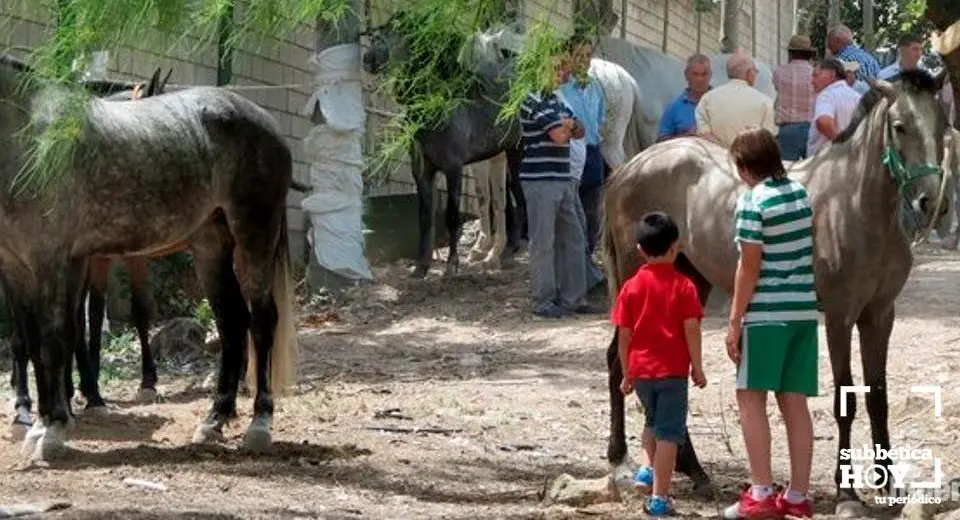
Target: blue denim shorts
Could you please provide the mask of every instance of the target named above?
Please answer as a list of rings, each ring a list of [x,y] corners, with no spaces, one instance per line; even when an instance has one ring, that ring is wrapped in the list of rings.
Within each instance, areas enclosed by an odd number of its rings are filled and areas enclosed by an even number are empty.
[[[673,442],[679,445],[683,443],[685,439],[688,407],[688,383],[687,378],[667,378],[652,380],[635,380],[634,385],[636,393],[645,410],[645,428],[650,428],[656,440]]]

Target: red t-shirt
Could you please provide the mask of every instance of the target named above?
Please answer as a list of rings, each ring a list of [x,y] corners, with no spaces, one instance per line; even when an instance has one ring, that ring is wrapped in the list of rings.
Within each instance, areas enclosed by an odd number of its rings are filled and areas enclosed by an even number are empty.
[[[704,313],[699,301],[696,288],[690,279],[678,272],[672,264],[644,264],[621,288],[611,316],[614,325],[631,329],[633,333],[628,352],[628,375],[635,379],[658,379],[672,377],[688,377],[690,372],[690,356],[684,332],[683,321],[692,318],[702,319]]]

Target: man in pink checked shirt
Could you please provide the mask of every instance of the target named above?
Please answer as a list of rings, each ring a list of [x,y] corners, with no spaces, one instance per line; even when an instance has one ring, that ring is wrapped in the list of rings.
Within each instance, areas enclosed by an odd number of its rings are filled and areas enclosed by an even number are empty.
[[[779,66],[773,73],[773,81],[777,94],[775,102],[776,120],[779,129],[778,138],[782,159],[793,161],[801,160],[807,156],[807,143],[813,111],[815,95],[811,82],[813,71],[811,61],[817,51],[812,47],[809,37],[802,35],[793,35],[788,44],[788,63]]]

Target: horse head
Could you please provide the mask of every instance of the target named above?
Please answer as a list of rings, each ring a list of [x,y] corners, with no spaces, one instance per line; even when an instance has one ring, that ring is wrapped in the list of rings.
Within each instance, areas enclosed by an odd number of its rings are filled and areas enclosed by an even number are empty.
[[[901,194],[906,197],[912,210],[920,214],[925,226],[933,224],[948,213],[949,205],[943,203],[944,173],[942,166],[944,155],[944,140],[947,128],[947,120],[935,96],[942,87],[945,77],[943,70],[935,76],[921,70],[903,71],[895,84],[880,80],[871,82],[872,91],[865,96],[865,103],[886,101],[883,128],[883,163],[892,176]]]
[[[391,62],[403,62],[409,57],[410,51],[403,31],[404,23],[408,17],[404,12],[397,12],[384,24],[366,31],[370,36],[370,45],[363,55],[363,67],[369,74],[380,74],[388,67]]]
[[[496,86],[505,78],[509,78],[515,59],[522,52],[525,40],[525,36],[517,22],[512,22],[508,24],[500,24],[481,32],[476,32],[467,38],[457,58],[457,62],[465,69],[473,73],[489,93],[498,90]]]

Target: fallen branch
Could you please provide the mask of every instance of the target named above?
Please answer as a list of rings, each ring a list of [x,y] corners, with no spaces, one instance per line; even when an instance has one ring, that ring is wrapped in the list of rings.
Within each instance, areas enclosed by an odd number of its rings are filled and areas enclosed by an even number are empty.
[[[445,435],[457,433],[461,433],[463,429],[433,428],[434,427],[420,428],[415,427],[410,428],[382,426],[380,427],[363,427],[364,430],[385,432],[394,433],[409,433],[407,434],[424,433],[443,434]]]

